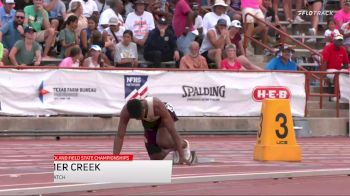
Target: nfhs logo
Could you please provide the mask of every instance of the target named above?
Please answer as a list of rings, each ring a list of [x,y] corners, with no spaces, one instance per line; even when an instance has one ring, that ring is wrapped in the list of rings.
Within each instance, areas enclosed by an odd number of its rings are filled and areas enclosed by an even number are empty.
[[[252,96],[253,100],[258,102],[262,101],[267,98],[272,99],[290,99],[291,95],[291,94],[290,90],[286,87],[280,86],[259,86],[261,87],[256,87],[253,89]]]

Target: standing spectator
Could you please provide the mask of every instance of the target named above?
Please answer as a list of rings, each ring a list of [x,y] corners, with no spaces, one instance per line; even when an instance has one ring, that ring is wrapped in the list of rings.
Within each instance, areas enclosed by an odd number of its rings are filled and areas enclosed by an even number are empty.
[[[9,56],[11,63],[15,66],[28,66],[30,65],[39,66],[41,62],[41,47],[38,42],[36,42],[34,38],[35,29],[29,26],[25,28],[24,32],[24,40],[20,40],[16,42],[14,46],[11,50]]]
[[[71,0],[69,4],[69,10],[72,10],[73,8],[72,4],[75,2],[80,2],[81,6],[82,4],[83,12],[83,16],[87,17],[86,18],[90,17],[94,14],[99,15],[98,12],[98,8],[96,2],[93,0]]]
[[[14,0],[4,0],[4,3],[3,7],[0,7],[0,26],[3,26],[8,23],[14,21],[16,10],[13,9],[13,8],[15,4]]]
[[[208,66],[206,59],[201,55],[199,53],[199,44],[195,41],[193,41],[190,45],[189,50],[190,52],[181,58],[180,65],[180,69],[209,69]]]
[[[76,16],[72,15],[68,17],[68,18],[65,22],[65,28],[59,32],[59,40],[61,44],[62,48],[61,49],[60,58],[63,58],[68,56],[69,55],[65,52],[74,46],[79,43],[77,39],[77,37],[75,33],[75,29],[77,28],[78,24],[78,19]]]
[[[205,57],[208,63],[211,62],[215,62],[217,66],[217,68],[220,66],[222,58],[222,50],[224,49],[225,45],[230,43],[229,34],[227,27],[227,21],[224,19],[218,19],[217,24],[216,23],[215,28],[209,29],[207,33],[204,38],[203,42],[200,49],[200,53]]]
[[[87,28],[88,24],[87,18],[83,15],[83,9],[82,4],[78,1],[76,1],[71,4],[71,11],[68,15],[67,13],[65,20],[67,20],[68,17],[72,15],[74,15],[78,17],[78,26],[75,31],[75,34],[78,36],[80,36],[82,29],[83,29]],[[80,38],[79,39],[80,41]]]
[[[153,62],[153,66],[157,67],[158,69],[160,66],[161,62],[171,61],[172,60],[179,61],[180,57],[179,53],[176,46],[176,38],[172,31],[168,28],[168,23],[166,19],[164,18],[160,18],[157,25],[157,28],[153,29],[149,34],[149,36],[145,44],[144,57],[147,60]]]
[[[313,14],[311,16],[311,27],[309,30],[309,34],[312,36],[317,35],[319,22],[319,15],[315,13],[319,13],[320,12],[322,8],[323,0],[307,0],[308,4],[308,6],[309,10],[313,11]],[[305,41],[308,43],[312,43],[316,42],[316,38],[311,38]]]
[[[196,35],[191,32],[194,30],[193,26],[193,22],[194,14],[186,0],[178,0],[176,3],[175,8],[175,12],[172,21],[172,26],[174,30],[175,34],[177,38],[177,47],[181,53],[186,54],[189,52],[189,46],[191,42],[195,40]]]
[[[17,10],[14,21],[6,24],[7,25],[2,26],[0,30],[0,42],[3,43],[4,47],[4,50],[3,59],[7,60],[9,52],[16,42],[21,39],[24,34],[23,21],[24,23],[24,14],[23,10]]]
[[[245,52],[243,47],[242,40],[240,33],[240,29],[242,28],[240,21],[236,20],[233,20],[230,25],[229,30],[229,34],[231,43],[235,45],[238,50],[237,53],[238,57],[240,55],[245,55]]]
[[[60,0],[44,0],[44,7],[49,13],[49,19],[51,23],[52,28],[53,28],[56,30],[58,30],[60,26],[63,22],[65,17],[66,17],[66,8],[64,3]]]
[[[219,19],[223,19],[227,22],[227,26],[229,26],[231,21],[228,15],[225,14],[226,8],[227,10],[227,4],[223,1],[225,0],[215,0],[215,3],[212,8],[212,12],[210,12],[204,15],[203,20],[203,33],[206,34],[209,29],[214,28],[217,23],[217,22]]]
[[[244,28],[248,37],[252,37],[254,33],[255,34],[261,33],[262,37],[262,42],[266,44],[267,42],[267,28],[264,23],[255,21],[256,20],[252,17],[250,16],[244,17],[249,13],[253,15],[262,20],[265,20],[264,15],[260,7],[258,0],[242,0],[241,3],[243,18]],[[250,55],[254,54],[252,46],[249,44],[249,40],[247,39],[248,40],[244,40],[244,47],[249,49],[245,52],[250,53],[245,55]],[[254,23],[256,23],[259,25],[256,27],[254,27]]]
[[[110,8],[104,11],[101,15],[99,20],[99,24],[98,28],[100,32],[101,32],[107,28],[109,24],[110,19],[112,18],[116,18],[118,19],[121,26],[124,26],[124,20],[121,14],[123,11],[123,2],[120,0],[115,0],[110,2]]]
[[[70,49],[68,57],[64,58],[59,65],[59,67],[67,67],[65,68],[74,67],[79,67],[80,65],[80,60],[82,55],[81,52],[80,48],[76,46],[77,47],[73,47]]]
[[[152,14],[146,11],[145,12],[146,2],[143,0],[137,0],[135,3],[135,11],[129,14],[128,15],[125,22],[126,28],[132,31],[134,36],[134,42],[139,46],[143,47],[148,37],[149,32],[153,29],[155,28],[154,21]]]
[[[333,19],[331,19],[327,21],[327,23],[328,29],[326,30],[324,35],[326,40],[326,44],[327,46],[330,42],[334,42],[333,41],[334,36],[340,34],[339,30],[335,28],[337,27],[336,26],[335,23]]]
[[[88,27],[82,30],[80,36],[80,47],[82,50],[83,55],[85,55],[88,51],[90,47],[90,45],[89,41],[91,37],[93,31],[96,30],[97,30],[98,18],[94,16],[93,16],[88,19]]]
[[[339,29],[345,23],[349,22],[350,20],[350,0],[345,0],[343,7],[339,11],[338,10],[334,16],[334,20],[336,24],[336,28]]]
[[[104,11],[110,8],[110,4],[109,6],[107,1],[106,3],[106,0],[95,0],[96,4],[98,8],[98,12],[100,16],[101,15],[103,11]]]
[[[48,12],[44,9],[43,4],[43,0],[33,0],[34,5],[31,5],[24,8],[25,18],[24,22],[24,26],[29,26],[36,30],[35,36],[35,40],[40,43],[45,42],[45,46],[43,54],[43,58],[47,58],[51,47],[55,40],[55,29],[51,28],[51,27],[48,16]],[[41,30],[44,29],[46,30]]]
[[[348,55],[344,46],[342,46],[343,36],[340,34],[334,37],[333,43],[328,44],[323,50],[322,52],[323,60],[323,64],[321,67],[321,71],[327,70],[325,71],[332,72],[339,71],[343,69],[348,69],[349,60]],[[329,74],[326,76],[332,80],[333,80],[334,76],[334,74]]]
[[[282,49],[282,55],[280,56],[278,56],[270,60],[270,62],[266,65],[266,69],[269,70],[283,70],[288,71],[286,70],[296,71],[297,69],[297,64],[291,60],[292,50],[289,46],[285,45]]]
[[[118,67],[137,67],[138,65],[138,57],[137,46],[133,41],[132,43],[133,38],[133,34],[132,31],[128,30],[125,30],[123,34],[123,41],[118,43],[116,47],[115,57],[115,61]]]

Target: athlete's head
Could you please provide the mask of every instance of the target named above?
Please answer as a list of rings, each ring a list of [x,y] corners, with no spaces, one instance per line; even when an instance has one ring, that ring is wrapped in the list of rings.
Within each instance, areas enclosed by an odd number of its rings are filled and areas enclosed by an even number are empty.
[[[130,118],[134,118],[139,119],[142,117],[143,107],[141,101],[142,100],[136,99],[132,99],[127,102],[127,108]]]

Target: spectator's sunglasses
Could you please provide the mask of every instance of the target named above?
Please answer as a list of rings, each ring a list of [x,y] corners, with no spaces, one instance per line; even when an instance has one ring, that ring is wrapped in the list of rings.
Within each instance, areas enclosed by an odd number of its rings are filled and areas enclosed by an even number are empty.
[[[16,16],[17,19],[24,19],[26,17],[22,16]]]

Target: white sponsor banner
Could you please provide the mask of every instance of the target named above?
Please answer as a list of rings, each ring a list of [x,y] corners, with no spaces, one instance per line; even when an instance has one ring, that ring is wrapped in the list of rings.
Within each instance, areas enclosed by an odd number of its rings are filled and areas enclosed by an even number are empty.
[[[304,116],[306,99],[305,90],[305,76],[301,73],[279,73],[263,72],[259,73],[245,72],[228,72],[202,71],[198,72],[138,71],[124,71],[72,70],[8,70],[2,69],[0,74],[5,77],[0,77],[0,115],[42,115],[75,114],[85,115],[98,114],[119,114],[128,99],[149,96],[155,96],[172,105],[178,116],[260,116],[261,102],[264,98],[288,98],[291,102],[291,108],[293,116]]]
[[[350,100],[350,78],[349,74],[340,74],[339,77],[339,81],[340,93],[341,99],[344,99],[348,101]]]
[[[171,183],[172,167],[172,160],[131,160],[127,161],[119,160],[106,160],[105,157],[117,156],[119,155],[94,155],[95,160],[91,160],[84,158],[85,160],[78,158],[75,160],[66,160],[54,161],[54,174],[53,178],[54,183],[92,183],[101,182],[124,183]],[[89,157],[84,155],[80,157]]]

